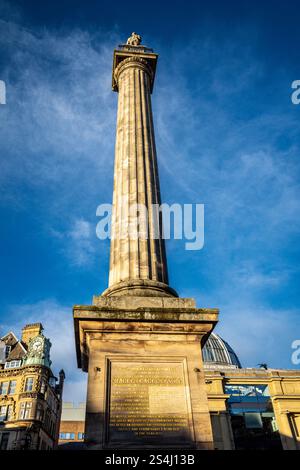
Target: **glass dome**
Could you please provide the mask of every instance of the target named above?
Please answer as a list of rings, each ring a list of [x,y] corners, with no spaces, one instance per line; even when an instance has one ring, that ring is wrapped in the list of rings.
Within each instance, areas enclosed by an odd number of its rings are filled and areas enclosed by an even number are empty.
[[[204,364],[206,368],[212,368],[216,369],[227,368],[242,368],[241,364],[236,354],[229,344],[223,340],[220,336],[212,332],[202,350],[202,356]]]

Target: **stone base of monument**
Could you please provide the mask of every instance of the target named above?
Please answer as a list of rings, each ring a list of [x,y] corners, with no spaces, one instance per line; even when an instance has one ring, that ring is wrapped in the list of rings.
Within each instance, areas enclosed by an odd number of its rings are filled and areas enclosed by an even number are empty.
[[[78,366],[88,373],[87,405],[86,416],[86,444],[92,449],[121,449],[174,448],[213,449],[213,441],[205,383],[201,352],[202,347],[217,321],[218,309],[196,309],[194,299],[162,297],[151,298],[131,297],[100,297],[94,297],[94,306],[74,306],[74,319]]]

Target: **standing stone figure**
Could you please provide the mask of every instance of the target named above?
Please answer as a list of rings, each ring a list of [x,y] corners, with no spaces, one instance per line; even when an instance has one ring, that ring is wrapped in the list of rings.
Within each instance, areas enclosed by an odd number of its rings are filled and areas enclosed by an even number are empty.
[[[131,35],[127,40],[127,45],[137,46],[141,44],[142,38],[141,36],[134,32],[133,31]]]

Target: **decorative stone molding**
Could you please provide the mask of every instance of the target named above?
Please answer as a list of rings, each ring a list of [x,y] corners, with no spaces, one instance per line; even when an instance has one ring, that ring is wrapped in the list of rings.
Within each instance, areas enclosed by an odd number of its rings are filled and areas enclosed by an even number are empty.
[[[151,297],[155,296],[160,297],[178,297],[177,292],[167,284],[162,282],[150,280],[151,279],[134,279],[136,280],[122,281],[106,289],[101,295],[106,297],[115,296],[134,296],[141,295],[144,297]]]
[[[139,68],[145,71],[149,76],[151,81],[153,80],[153,72],[147,61],[141,57],[135,56],[131,56],[121,61],[114,71],[114,77],[117,83],[121,73],[128,68],[131,67]]]
[[[22,392],[19,396],[20,399],[26,398],[39,399],[43,399],[43,395],[37,392]]]
[[[1,395],[0,398],[0,402],[14,402],[14,400],[11,396],[7,395]]]
[[[8,369],[0,370],[0,376],[1,380],[3,378],[10,377],[8,378],[15,377],[19,376],[22,372],[22,368],[17,368],[19,369]]]
[[[49,374],[49,371],[47,367],[46,366],[38,365],[25,365],[23,369],[24,369],[24,373],[29,374],[39,374],[46,373],[48,378]]]

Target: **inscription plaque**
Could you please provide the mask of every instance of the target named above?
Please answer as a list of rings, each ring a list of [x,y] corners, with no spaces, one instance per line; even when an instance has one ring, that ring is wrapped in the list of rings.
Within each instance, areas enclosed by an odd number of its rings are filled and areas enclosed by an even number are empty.
[[[184,444],[191,441],[191,436],[188,412],[188,398],[185,384],[183,362],[134,362],[112,361],[110,371],[109,404],[108,437],[109,442],[130,442],[137,444],[157,442],[161,444],[178,443]]]

